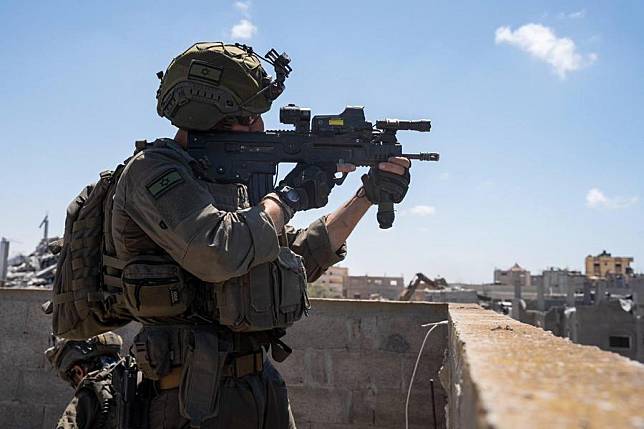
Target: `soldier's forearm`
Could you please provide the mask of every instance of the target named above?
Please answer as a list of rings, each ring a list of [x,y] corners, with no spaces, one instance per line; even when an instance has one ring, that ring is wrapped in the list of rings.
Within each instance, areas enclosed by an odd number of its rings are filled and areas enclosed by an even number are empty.
[[[269,217],[273,223],[275,230],[279,232],[283,229],[285,222],[285,218],[282,206],[273,199],[269,198],[265,198],[259,203],[262,209]]]
[[[359,196],[357,194],[349,200],[343,205],[327,216],[326,221],[326,225],[332,249],[337,249],[345,242],[356,226],[372,205],[364,196]]]

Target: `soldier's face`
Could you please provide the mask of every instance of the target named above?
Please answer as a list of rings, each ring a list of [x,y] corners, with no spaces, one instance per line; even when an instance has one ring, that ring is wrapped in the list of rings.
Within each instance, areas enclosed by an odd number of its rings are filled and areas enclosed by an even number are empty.
[[[264,131],[264,125],[262,117],[258,115],[250,118],[247,123],[242,123],[236,122],[232,124],[230,130],[238,132],[260,132]]]

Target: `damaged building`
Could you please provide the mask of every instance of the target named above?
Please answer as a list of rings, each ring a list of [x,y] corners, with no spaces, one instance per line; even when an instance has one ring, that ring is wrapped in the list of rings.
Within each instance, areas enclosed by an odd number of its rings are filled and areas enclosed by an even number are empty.
[[[52,287],[58,256],[51,253],[49,249],[50,244],[59,240],[59,237],[44,238],[39,242],[34,251],[27,255],[19,254],[10,258],[8,257],[10,245],[9,241],[3,238],[0,244],[0,286],[5,287]]]

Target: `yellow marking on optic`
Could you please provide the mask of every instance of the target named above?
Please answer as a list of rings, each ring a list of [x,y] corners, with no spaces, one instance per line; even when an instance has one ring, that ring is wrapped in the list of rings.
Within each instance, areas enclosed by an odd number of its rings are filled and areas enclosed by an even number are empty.
[[[340,118],[329,119],[329,125],[334,126],[343,126],[344,124],[344,120]]]

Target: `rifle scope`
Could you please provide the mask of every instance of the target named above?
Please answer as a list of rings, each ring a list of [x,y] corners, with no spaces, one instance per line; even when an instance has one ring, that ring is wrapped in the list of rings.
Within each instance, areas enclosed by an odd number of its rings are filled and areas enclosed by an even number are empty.
[[[288,105],[280,108],[279,117],[280,123],[285,124],[294,125],[297,131],[310,131],[311,111],[309,108],[303,108],[290,103]]]

